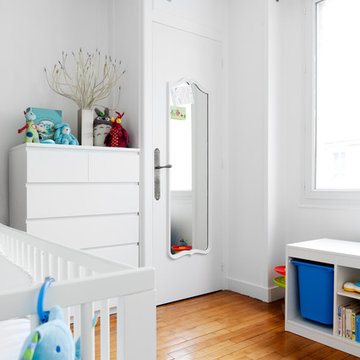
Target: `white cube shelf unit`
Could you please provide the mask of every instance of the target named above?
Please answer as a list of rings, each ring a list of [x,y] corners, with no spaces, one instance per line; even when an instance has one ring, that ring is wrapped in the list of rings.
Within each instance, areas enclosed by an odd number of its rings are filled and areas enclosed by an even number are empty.
[[[38,237],[104,257],[134,266],[139,266],[139,161],[140,153],[138,149],[74,146],[47,144],[23,144],[11,149],[9,153],[9,187],[10,225]]]
[[[299,243],[289,244],[286,248],[286,263],[287,267],[286,272],[285,330],[313,340],[356,356],[360,357],[360,343],[355,342],[338,335],[338,317],[337,312],[338,306],[347,303],[353,298],[360,300],[360,294],[347,292],[342,289],[343,285],[346,281],[350,281],[355,282],[360,280],[360,243],[347,241],[328,239],[318,239]],[[326,326],[303,318],[300,313],[299,294],[298,286],[297,267],[290,261],[295,258],[307,260],[329,264],[334,266],[334,300],[333,315],[334,317],[333,326]]]

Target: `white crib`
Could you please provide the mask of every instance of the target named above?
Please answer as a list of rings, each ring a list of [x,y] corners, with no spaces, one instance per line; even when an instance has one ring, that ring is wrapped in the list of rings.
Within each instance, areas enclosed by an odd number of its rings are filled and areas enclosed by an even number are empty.
[[[95,360],[94,332],[92,321],[95,311],[100,317],[100,360],[110,360],[110,305],[116,305],[117,321],[117,334],[116,338],[117,360],[156,360],[156,316],[154,282],[154,271],[150,268],[135,268],[90,255],[77,250],[61,246],[0,224],[0,321],[30,316],[31,328],[37,327],[38,322],[36,307],[39,290],[46,276],[52,276],[57,280],[48,290],[45,299],[45,310],[59,304],[64,310],[65,318],[69,324],[73,323],[74,339],[81,337],[81,355],[83,360]]]

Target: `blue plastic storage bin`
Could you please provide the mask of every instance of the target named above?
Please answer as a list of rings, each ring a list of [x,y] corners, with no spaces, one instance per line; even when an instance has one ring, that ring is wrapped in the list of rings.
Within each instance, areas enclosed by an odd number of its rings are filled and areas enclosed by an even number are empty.
[[[291,260],[297,266],[298,270],[299,295],[300,299],[300,310],[302,317],[324,324],[329,325],[333,324],[334,276],[334,270],[333,266],[327,265],[322,265],[299,260]]]

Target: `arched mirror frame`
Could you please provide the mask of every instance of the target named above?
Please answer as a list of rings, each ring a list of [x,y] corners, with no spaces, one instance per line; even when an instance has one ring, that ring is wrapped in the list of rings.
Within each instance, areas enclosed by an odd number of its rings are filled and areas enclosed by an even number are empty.
[[[211,169],[211,138],[212,140],[211,131],[211,118],[210,114],[211,108],[211,92],[201,85],[200,83],[189,78],[184,77],[176,81],[169,81],[167,85],[167,92],[166,113],[167,111],[166,119],[169,120],[169,113],[171,104],[170,99],[170,90],[175,87],[177,87],[185,83],[192,85],[207,96],[207,242],[208,247],[204,250],[198,249],[194,249],[179,252],[176,254],[172,254],[171,249],[171,202],[170,179],[170,175],[167,171],[167,206],[167,212],[168,216],[167,223],[167,232],[168,236],[167,241],[168,246],[166,251],[171,259],[178,259],[184,256],[191,256],[196,254],[205,255],[211,251],[212,239],[210,223],[211,215],[211,183],[210,179]],[[170,124],[167,120],[167,136],[168,140],[167,145],[167,153],[169,159],[170,149]]]

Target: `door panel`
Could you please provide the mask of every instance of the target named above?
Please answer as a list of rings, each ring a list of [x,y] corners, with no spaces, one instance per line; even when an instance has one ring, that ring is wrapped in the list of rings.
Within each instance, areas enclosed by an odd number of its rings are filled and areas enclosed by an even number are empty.
[[[198,212],[196,216],[191,215],[191,211],[196,213],[196,207],[187,204],[191,201],[189,192],[172,192],[170,197],[169,185],[169,177],[174,168],[166,168],[159,170],[160,190],[161,195],[158,201],[153,197],[153,212],[154,265],[156,269],[156,285],[159,304],[178,300],[222,289],[221,261],[222,263],[220,221],[221,211],[221,170],[217,161],[218,155],[219,134],[222,130],[217,130],[217,137],[214,130],[219,128],[221,121],[221,98],[222,76],[221,61],[222,47],[221,43],[190,33],[158,24],[153,24],[153,44],[154,48],[153,71],[153,148],[160,149],[160,165],[171,164],[169,137],[170,106],[169,86],[183,78],[190,79],[208,94],[208,134],[199,133],[192,140],[192,148],[196,150],[196,145],[207,144],[203,137],[208,136],[208,200],[205,207],[199,207],[205,212],[207,206],[209,215],[208,230],[208,246],[202,242],[202,247],[209,252],[197,253],[189,252],[186,256],[174,257],[170,252],[170,243],[171,231],[170,212],[171,208],[173,217],[187,206],[191,210],[177,222],[186,221],[186,217],[193,217],[193,236],[200,228],[204,228],[204,222]],[[199,193],[198,198],[203,198],[206,192]],[[210,221],[220,214],[216,222]],[[197,154],[201,154],[201,150],[197,148]],[[193,186],[198,186],[193,179]],[[188,151],[184,148],[184,156]],[[193,192],[193,199],[197,195]],[[178,199],[177,206],[173,206]],[[194,111],[194,120],[197,115]]]

